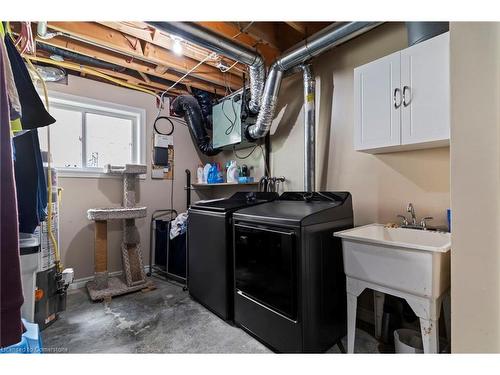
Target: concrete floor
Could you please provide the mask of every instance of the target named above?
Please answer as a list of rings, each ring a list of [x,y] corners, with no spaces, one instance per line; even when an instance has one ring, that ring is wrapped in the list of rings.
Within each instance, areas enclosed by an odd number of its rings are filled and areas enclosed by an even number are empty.
[[[44,352],[71,353],[272,353],[269,349],[243,331],[225,322],[196,302],[180,287],[155,278],[156,290],[145,292],[140,292],[118,297],[109,304],[91,302],[85,289],[70,291],[67,302],[67,310],[61,314],[59,320],[42,332]],[[355,353],[378,353],[378,342],[367,332],[357,329]],[[328,353],[339,353],[338,347],[334,346]],[[344,337],[344,347],[348,346]]]

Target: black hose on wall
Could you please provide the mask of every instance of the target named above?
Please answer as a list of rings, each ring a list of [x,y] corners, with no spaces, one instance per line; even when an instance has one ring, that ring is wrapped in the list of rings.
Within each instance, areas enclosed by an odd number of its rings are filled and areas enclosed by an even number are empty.
[[[194,88],[191,88],[193,96],[195,97],[200,105],[203,117],[205,121],[205,127],[208,129],[212,129],[212,109],[214,102],[214,95],[206,91],[192,87]]]
[[[199,150],[204,154],[208,156],[212,156],[217,154],[222,150],[213,148],[210,137],[207,132],[204,121],[200,105],[196,99],[190,95],[180,95],[174,99],[171,106],[174,113],[179,116],[184,116],[192,137]]]

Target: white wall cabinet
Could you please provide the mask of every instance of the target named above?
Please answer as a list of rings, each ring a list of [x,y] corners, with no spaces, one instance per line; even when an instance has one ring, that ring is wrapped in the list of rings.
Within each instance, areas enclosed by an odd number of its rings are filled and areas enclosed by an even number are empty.
[[[450,123],[449,110],[450,106],[449,81],[449,32],[428,40],[354,69],[354,146],[356,150],[372,153],[438,147],[449,145]]]

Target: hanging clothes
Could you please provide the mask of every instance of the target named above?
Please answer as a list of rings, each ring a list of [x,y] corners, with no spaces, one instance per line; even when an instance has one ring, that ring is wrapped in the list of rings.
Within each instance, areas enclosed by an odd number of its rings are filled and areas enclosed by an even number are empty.
[[[21,318],[21,307],[24,301],[22,292],[19,247],[18,217],[13,165],[10,131],[10,109],[7,91],[3,53],[4,49],[0,47],[0,179],[1,183],[0,196],[0,347],[5,347],[13,345],[21,341],[23,330]]]
[[[8,96],[10,107],[10,120],[12,121],[16,120],[20,118],[22,113],[22,109],[19,98],[19,95],[16,87],[12,69],[5,45],[4,43],[0,43],[0,48],[2,48],[2,56],[5,73],[6,81]]]
[[[46,110],[34,86],[31,78],[24,62],[9,35],[5,35],[4,39],[8,55],[12,69],[15,83],[19,95],[19,99],[22,110],[21,123],[23,129],[33,129],[50,125],[56,121]]]
[[[42,220],[43,222],[47,215],[47,188],[40,148],[39,144],[38,131],[34,129],[22,133],[14,137],[14,165],[18,204],[19,222],[19,231],[22,233],[33,233]]]

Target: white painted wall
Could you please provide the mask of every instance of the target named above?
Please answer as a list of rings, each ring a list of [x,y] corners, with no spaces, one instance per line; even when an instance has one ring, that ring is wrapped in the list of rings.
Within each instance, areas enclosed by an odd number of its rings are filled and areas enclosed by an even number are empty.
[[[373,222],[396,222],[396,214],[405,212],[408,202],[413,202],[418,216],[435,216],[435,225],[446,225],[446,210],[450,205],[449,148],[443,148],[372,155],[354,151],[353,142],[353,94],[353,68],[407,47],[406,26],[402,23],[387,23],[313,60],[313,69],[317,79],[317,147],[316,158],[317,162],[316,185],[319,190],[344,190],[353,193],[355,224],[360,225]],[[303,190],[303,157],[304,153],[303,118],[303,88],[301,75],[297,74],[283,80],[279,96],[278,111],[271,130],[272,149],[271,162],[272,175],[284,175],[287,179],[286,187],[290,190]]]
[[[500,353],[500,225],[499,208],[500,184],[500,67],[500,23],[473,23],[457,22],[451,24],[451,139],[451,197],[453,214],[452,226],[451,286],[452,332],[452,352],[457,353]]]
[[[61,232],[60,243],[63,266],[75,268],[75,278],[82,278],[92,276],[94,271],[94,233],[93,222],[87,220],[86,210],[93,207],[107,207],[111,205],[122,205],[122,178],[72,178],[62,177],[59,181],[63,190],[61,212]],[[136,221],[139,230],[145,265],[149,260],[149,228],[151,215],[154,210],[170,207],[171,180],[152,180],[150,174],[152,125],[157,113],[155,100],[151,95],[69,75],[68,85],[50,84],[49,91],[62,92],[94,99],[142,108],[146,110],[146,138],[147,150],[146,155],[148,170],[146,179],[140,180],[138,204],[148,207],[148,217]],[[175,158],[174,163],[174,208],[181,212],[186,209],[185,178],[184,169],[190,169],[193,177],[196,177],[196,169],[200,160],[186,126],[180,125],[175,128],[174,137]],[[108,225],[108,266],[110,272],[121,270],[120,244],[121,240],[121,223],[117,221]],[[198,199],[197,193],[193,193],[193,200]]]

